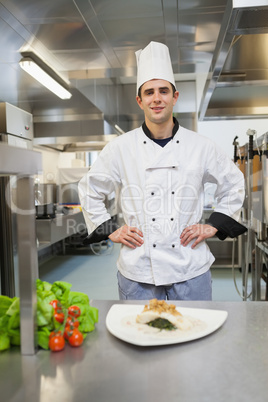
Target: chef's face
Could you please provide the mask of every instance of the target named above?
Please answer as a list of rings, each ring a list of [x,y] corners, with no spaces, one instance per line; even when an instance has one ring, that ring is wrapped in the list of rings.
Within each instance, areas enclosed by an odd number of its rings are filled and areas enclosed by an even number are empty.
[[[161,124],[166,122],[172,118],[173,108],[177,101],[179,94],[177,90],[173,95],[172,85],[169,82],[164,80],[155,79],[145,82],[141,88],[141,96],[136,97],[137,102],[140,107],[144,112],[145,116],[145,122],[148,123],[149,122],[157,124]]]

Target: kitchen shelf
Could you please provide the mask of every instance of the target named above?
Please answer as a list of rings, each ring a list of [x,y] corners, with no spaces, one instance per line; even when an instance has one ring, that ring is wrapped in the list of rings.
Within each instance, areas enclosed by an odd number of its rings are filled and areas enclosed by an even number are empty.
[[[49,246],[53,244],[77,233],[82,231],[82,229],[85,229],[85,223],[82,212],[75,212],[67,215],[59,214],[53,219],[36,219],[36,228],[37,236],[39,243],[38,249],[45,246],[45,247]]]

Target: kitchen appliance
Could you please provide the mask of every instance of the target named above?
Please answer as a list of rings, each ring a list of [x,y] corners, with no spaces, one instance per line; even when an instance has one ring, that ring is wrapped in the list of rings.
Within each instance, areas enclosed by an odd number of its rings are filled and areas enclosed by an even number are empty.
[[[262,172],[262,180],[263,200],[263,221],[265,224],[267,228],[268,225],[268,159],[267,161],[268,155],[268,132],[266,132],[261,138],[261,152]]]
[[[52,203],[50,203],[48,204],[37,205],[35,206],[36,210],[36,218],[39,219],[50,219],[55,218],[56,214],[56,205]]]
[[[33,115],[21,109],[6,102],[0,102],[0,129],[1,141],[13,146],[24,148],[32,149],[33,147],[32,143],[33,139]]]
[[[268,192],[267,183],[267,133],[264,134],[257,138],[257,132],[254,130],[248,130],[249,141],[246,147],[248,155],[247,162],[249,166],[246,173],[247,185],[247,189],[248,207],[251,211],[248,217],[251,221],[250,224],[256,235],[259,240],[263,241],[267,239],[267,229],[268,217],[266,213]]]
[[[249,139],[248,143],[238,149],[240,155],[236,155],[238,164],[245,177],[246,189],[246,197],[243,210],[244,216],[244,224],[248,226],[247,238],[244,244],[245,254],[242,265],[242,276],[244,300],[250,297],[253,300],[260,300],[260,284],[263,272],[263,268],[262,261],[267,259],[268,221],[268,164],[267,160],[268,154],[268,132],[257,138],[257,131],[249,129],[247,132]],[[248,274],[251,266],[252,277],[252,291],[249,296],[247,290]]]
[[[17,189],[16,182],[16,176],[4,176],[0,178],[0,260],[1,282],[1,293],[13,297],[18,294],[18,273],[16,229],[16,214],[11,206],[16,202],[16,193]],[[33,116],[29,113],[20,109],[17,107],[5,102],[0,102],[0,141],[11,146],[22,148],[32,149],[33,131]],[[12,162],[16,165],[16,159]]]

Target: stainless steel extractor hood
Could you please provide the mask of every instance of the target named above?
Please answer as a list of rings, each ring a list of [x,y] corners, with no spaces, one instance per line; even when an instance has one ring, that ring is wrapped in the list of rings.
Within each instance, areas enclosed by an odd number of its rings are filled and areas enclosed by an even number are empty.
[[[103,149],[106,144],[117,136],[117,134],[108,134],[110,135],[73,136],[63,137],[65,136],[53,137],[43,137],[34,139],[34,146],[41,146],[44,148],[52,149],[56,150],[60,152],[80,152],[99,151]]]
[[[229,0],[227,4],[210,69],[204,91],[199,113],[200,120],[216,119],[253,118],[268,117],[268,106],[267,102],[268,84],[268,56],[267,52],[268,44],[268,0]]]
[[[33,142],[34,146],[40,146],[56,150],[62,152],[79,152],[86,151],[101,150],[108,141],[117,136],[115,129],[109,127],[108,123],[104,121],[104,114],[88,99],[76,89],[72,89],[72,97],[67,104],[63,101],[53,97],[53,101],[46,101],[38,102],[34,107],[34,138]]]

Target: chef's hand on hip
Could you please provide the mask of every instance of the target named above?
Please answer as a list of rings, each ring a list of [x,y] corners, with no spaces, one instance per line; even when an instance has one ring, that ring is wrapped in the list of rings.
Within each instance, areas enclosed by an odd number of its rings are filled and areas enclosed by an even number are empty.
[[[191,248],[193,248],[198,244],[208,238],[212,237],[216,234],[217,230],[216,228],[207,224],[195,224],[185,228],[181,234],[180,239],[181,239],[181,243],[183,246],[187,246],[191,241],[195,239],[195,240],[192,245]]]
[[[127,225],[125,225],[114,231],[110,236],[109,234],[109,239],[115,243],[121,243],[131,248],[135,249],[136,247],[140,247],[144,242],[142,238],[143,234],[139,229],[135,227],[131,227]]]

